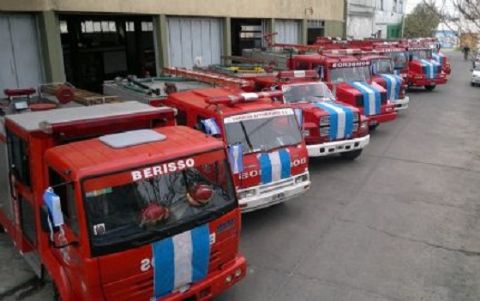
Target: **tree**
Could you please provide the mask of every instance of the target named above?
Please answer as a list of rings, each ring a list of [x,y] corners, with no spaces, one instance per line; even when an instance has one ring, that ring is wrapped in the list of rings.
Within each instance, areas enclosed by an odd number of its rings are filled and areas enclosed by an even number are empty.
[[[438,12],[441,22],[458,32],[465,32],[480,33],[480,0],[424,0],[423,3]]]
[[[440,16],[435,7],[423,2],[417,5],[412,13],[408,15],[405,19],[404,37],[410,38],[427,37],[432,36],[433,32],[437,27],[440,22]]]

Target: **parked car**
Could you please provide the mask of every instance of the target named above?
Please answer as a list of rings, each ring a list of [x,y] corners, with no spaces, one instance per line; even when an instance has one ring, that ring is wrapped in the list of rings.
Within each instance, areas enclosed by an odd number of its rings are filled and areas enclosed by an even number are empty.
[[[472,69],[471,86],[480,86],[480,62],[477,62],[476,68]]]

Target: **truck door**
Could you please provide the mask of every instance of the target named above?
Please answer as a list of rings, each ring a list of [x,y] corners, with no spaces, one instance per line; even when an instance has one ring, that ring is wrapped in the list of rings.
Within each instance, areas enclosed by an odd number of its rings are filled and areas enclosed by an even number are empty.
[[[0,213],[2,218],[3,226],[12,232],[13,229],[9,229],[10,224],[13,220],[13,216],[12,201],[10,194],[10,190],[8,176],[8,155],[6,139],[6,135],[3,127],[3,123],[0,122],[0,188]]]
[[[60,197],[61,207],[63,218],[65,223],[62,227],[63,233],[57,231],[54,235],[54,240],[52,246],[52,251],[59,263],[59,265],[64,267],[70,282],[75,291],[79,292],[79,288],[75,286],[83,283],[82,276],[86,274],[83,268],[82,259],[80,250],[82,246],[80,244],[80,232],[78,220],[76,197],[76,188],[73,182],[70,182],[59,173],[50,168],[49,171],[49,186],[53,187],[54,192]]]
[[[32,186],[30,164],[30,150],[27,140],[7,129],[6,133],[7,139],[8,161],[8,174],[13,213],[14,240],[17,246],[22,253],[25,259],[39,276],[41,275],[41,265],[36,246],[37,246],[36,212],[35,213],[34,196]]]

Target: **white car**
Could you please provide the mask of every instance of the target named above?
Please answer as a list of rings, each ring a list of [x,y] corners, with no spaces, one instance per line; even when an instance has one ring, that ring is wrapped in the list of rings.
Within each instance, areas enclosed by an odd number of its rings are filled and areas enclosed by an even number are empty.
[[[471,85],[474,86],[480,86],[480,66],[476,66],[474,70],[473,68],[471,80]]]

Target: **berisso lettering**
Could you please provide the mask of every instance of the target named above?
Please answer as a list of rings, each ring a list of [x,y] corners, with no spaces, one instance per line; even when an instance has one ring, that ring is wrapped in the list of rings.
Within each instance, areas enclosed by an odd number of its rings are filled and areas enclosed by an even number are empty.
[[[184,170],[184,169],[193,167],[195,164],[194,158],[184,159],[173,162],[164,163],[144,168],[144,169],[132,171],[131,174],[133,181],[137,181],[150,178],[161,175],[170,173]]]

